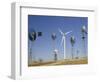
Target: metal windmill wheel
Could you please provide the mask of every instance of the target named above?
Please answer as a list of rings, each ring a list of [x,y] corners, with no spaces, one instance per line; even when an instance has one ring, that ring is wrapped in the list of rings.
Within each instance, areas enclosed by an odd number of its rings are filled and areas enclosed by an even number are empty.
[[[56,39],[56,34],[54,32],[51,36],[53,41],[54,40]]]
[[[34,31],[32,32],[30,32],[29,35],[29,40],[33,42],[34,41],[36,40],[36,32]]]

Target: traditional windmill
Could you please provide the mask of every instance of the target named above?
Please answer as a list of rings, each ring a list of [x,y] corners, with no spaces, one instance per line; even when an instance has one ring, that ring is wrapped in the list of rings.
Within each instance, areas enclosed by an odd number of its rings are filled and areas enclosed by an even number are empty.
[[[36,32],[35,30],[31,30],[33,31],[29,32],[28,37],[30,41],[29,46],[30,47],[29,50],[29,54],[30,62],[32,63],[33,60],[31,59],[33,59],[32,54],[32,47],[34,42],[37,38],[38,37],[42,36],[42,32]],[[34,59],[35,61],[35,56]]]
[[[72,47],[71,51],[72,53],[72,60],[74,57],[74,52],[73,54],[74,50],[75,38],[74,36],[71,36],[70,40]]]
[[[85,42],[87,31],[86,32],[86,27],[84,25],[81,30],[82,34],[83,47],[83,49],[84,47],[83,52],[85,56]]]
[[[57,61],[58,58],[57,57],[58,52],[56,48],[55,50],[55,41],[57,37],[55,33],[52,33],[51,37],[53,41],[53,49],[54,61]]]

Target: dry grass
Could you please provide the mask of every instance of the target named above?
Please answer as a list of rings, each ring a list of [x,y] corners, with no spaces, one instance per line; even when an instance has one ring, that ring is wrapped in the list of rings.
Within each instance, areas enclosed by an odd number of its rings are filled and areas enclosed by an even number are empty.
[[[84,59],[76,59],[70,60],[72,59],[67,60],[69,59],[63,60],[54,61],[42,62],[33,62],[32,64],[28,65],[29,67],[34,66],[51,66],[55,65],[53,66],[58,65],[70,65],[83,64],[88,64],[88,59],[86,58],[82,58]]]

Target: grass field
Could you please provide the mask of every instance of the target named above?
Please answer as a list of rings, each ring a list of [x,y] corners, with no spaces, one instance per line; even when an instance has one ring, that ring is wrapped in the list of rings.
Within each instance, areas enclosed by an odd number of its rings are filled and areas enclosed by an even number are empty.
[[[30,66],[28,67],[35,66],[49,66],[62,65],[70,65],[83,64],[88,64],[88,59],[87,58],[83,58],[81,59],[70,59],[62,60],[54,61],[40,62],[36,62],[38,61],[33,62],[27,66]]]

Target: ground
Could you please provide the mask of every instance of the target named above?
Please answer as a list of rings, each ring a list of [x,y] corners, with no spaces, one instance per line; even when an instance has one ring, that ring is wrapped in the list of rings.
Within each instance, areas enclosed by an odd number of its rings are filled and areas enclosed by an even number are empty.
[[[83,64],[88,64],[88,59],[87,58],[84,58],[80,59],[67,59],[63,60],[53,61],[42,62],[38,62],[34,61],[33,63],[28,65],[29,67],[34,66],[49,66],[62,65],[70,65]]]

